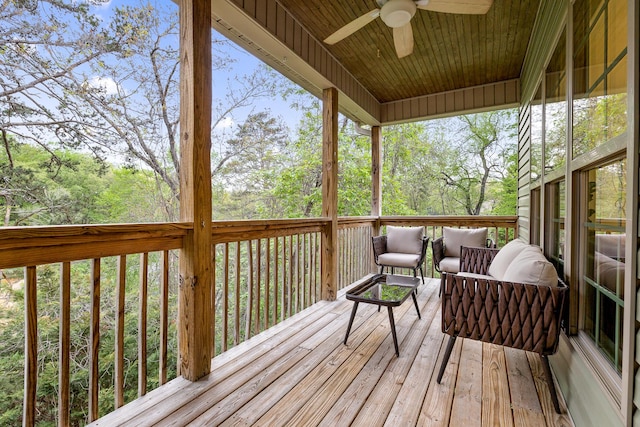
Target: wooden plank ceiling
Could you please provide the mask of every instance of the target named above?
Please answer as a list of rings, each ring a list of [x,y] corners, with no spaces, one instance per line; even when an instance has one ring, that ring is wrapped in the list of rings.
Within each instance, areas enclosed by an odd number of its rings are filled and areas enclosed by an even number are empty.
[[[388,27],[378,18],[355,33],[334,45],[325,45],[329,52],[381,103],[396,101],[519,78],[540,0],[495,0],[487,15],[466,15],[442,13],[418,10],[411,21],[415,40],[413,54],[398,60],[393,46],[392,29]],[[320,41],[351,21],[379,7],[376,0],[333,0],[329,1],[289,0],[277,0],[313,36]]]

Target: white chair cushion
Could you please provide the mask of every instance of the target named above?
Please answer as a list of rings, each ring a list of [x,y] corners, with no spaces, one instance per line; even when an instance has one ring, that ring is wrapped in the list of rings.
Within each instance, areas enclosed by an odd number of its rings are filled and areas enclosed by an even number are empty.
[[[456,257],[445,257],[440,261],[439,266],[440,270],[444,272],[454,273],[458,273],[460,268],[460,258]]]
[[[502,280],[507,282],[522,283],[537,285],[557,286],[558,282],[557,274],[553,265],[548,261],[537,247],[532,246],[528,246],[521,251],[510,264],[503,276]]]
[[[445,249],[445,257],[460,257],[460,247],[464,245],[468,247],[485,247],[487,236],[487,228],[469,229],[461,229],[445,227],[443,229],[443,233]]]
[[[393,253],[416,254],[421,254],[422,248],[423,227],[401,227],[387,226],[387,252]]]
[[[496,280],[496,278],[492,276],[488,275],[484,275],[475,273],[467,272],[459,272],[455,275],[460,276],[473,279],[479,279]]]
[[[413,268],[417,266],[420,258],[420,254],[388,253],[382,254],[378,256],[378,263],[382,265],[388,266],[403,267]]]
[[[488,271],[489,274],[499,280],[501,281],[507,269],[516,256],[529,245],[519,239],[515,239],[508,243],[502,248],[498,252],[490,264]]]

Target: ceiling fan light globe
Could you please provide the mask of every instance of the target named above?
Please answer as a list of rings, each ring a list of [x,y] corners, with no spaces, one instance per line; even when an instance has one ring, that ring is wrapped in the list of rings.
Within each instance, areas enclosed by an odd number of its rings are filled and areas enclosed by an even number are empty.
[[[396,28],[401,27],[409,23],[412,18],[415,14],[417,9],[416,4],[411,0],[391,0],[385,3],[380,12],[380,17],[386,25],[392,28]]]

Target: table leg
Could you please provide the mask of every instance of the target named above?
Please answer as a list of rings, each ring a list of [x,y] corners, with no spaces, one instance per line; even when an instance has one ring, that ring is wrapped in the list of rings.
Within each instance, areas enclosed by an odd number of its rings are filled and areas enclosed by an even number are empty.
[[[355,300],[352,310],[345,338],[344,341],[345,346],[347,344],[347,340],[354,320],[359,302]]]
[[[396,354],[399,358],[399,352],[396,333],[395,325],[392,307],[388,305],[388,310],[389,318],[394,344]]]
[[[421,319],[421,316],[415,293],[416,292],[412,293],[412,296],[415,307],[416,308],[419,319]]]

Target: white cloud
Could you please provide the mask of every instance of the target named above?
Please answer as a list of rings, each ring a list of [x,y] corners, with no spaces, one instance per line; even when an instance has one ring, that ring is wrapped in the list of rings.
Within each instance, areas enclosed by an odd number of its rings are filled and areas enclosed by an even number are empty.
[[[112,95],[118,93],[118,86],[116,82],[112,79],[98,76],[93,76],[88,83],[91,87],[100,89],[104,90],[107,95]]]
[[[218,129],[223,129],[232,127],[235,123],[233,119],[230,117],[223,117],[218,123],[215,128]]]

